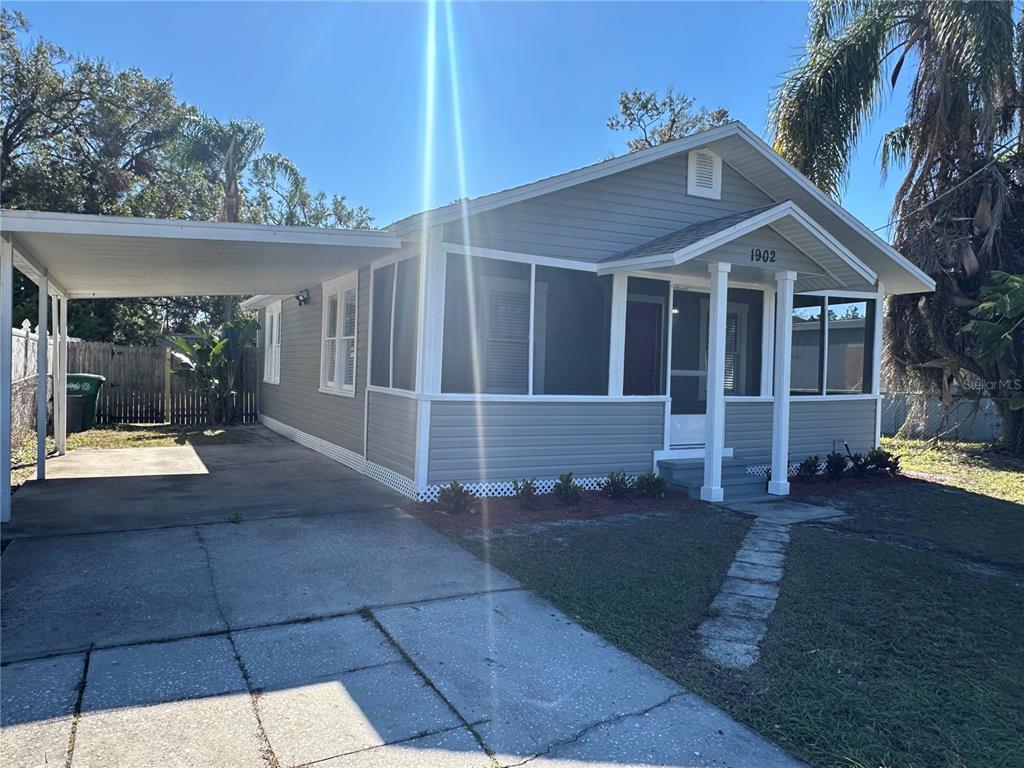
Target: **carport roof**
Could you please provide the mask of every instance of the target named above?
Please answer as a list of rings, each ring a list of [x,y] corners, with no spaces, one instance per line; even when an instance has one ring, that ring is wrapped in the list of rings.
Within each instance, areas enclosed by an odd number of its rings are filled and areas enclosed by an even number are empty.
[[[72,298],[109,298],[186,295],[290,294],[329,279],[401,247],[401,240],[392,233],[378,230],[349,230],[69,214],[31,211],[5,210],[0,213],[0,232],[12,239],[16,267],[36,281],[45,270],[53,292]]]

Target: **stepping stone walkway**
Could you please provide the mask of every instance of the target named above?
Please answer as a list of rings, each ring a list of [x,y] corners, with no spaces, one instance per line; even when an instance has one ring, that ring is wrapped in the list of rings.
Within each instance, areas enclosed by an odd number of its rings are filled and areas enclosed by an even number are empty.
[[[704,656],[721,667],[743,670],[750,668],[759,658],[759,644],[767,632],[767,620],[776,605],[783,573],[786,546],[790,538],[790,528],[793,524],[810,520],[835,519],[843,514],[834,508],[787,501],[730,505],[730,509],[756,516],[756,520],[743,541],[721,587],[710,608],[710,615],[698,628],[701,651]]]

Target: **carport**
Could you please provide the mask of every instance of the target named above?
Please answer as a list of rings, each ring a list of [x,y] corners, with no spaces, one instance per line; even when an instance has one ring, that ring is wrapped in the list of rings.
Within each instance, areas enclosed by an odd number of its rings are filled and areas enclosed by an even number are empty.
[[[0,404],[0,466],[5,474],[0,494],[0,522],[10,521],[12,354],[11,340],[13,272],[16,268],[37,284],[39,292],[37,375],[41,383],[48,375],[48,335],[53,337],[54,433],[58,454],[66,452],[66,411],[64,394],[67,370],[68,302],[75,299],[248,294],[291,295],[368,263],[401,246],[400,239],[385,231],[325,229],[212,222],[199,222],[9,210],[0,211]],[[47,392],[45,386],[37,389],[37,480],[46,479]]]

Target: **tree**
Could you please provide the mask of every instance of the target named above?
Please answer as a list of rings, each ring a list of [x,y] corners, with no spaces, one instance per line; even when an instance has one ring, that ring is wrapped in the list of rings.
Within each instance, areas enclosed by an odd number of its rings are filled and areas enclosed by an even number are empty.
[[[329,202],[325,192],[310,194],[306,179],[292,162],[281,154],[264,154],[253,161],[250,177],[250,206],[246,216],[255,223],[283,225],[367,229],[372,226],[373,217],[365,207],[350,208],[343,196],[334,196]]]
[[[242,220],[241,216],[244,199],[242,182],[244,174],[264,143],[265,131],[262,125],[250,120],[241,121],[233,120],[223,123],[209,116],[201,115],[191,118],[182,125],[186,157],[203,169],[211,183],[218,184],[222,193],[219,219],[228,222],[238,222]]]
[[[886,373],[897,387],[911,377],[923,382],[939,376],[951,377],[969,397],[989,393],[1003,420],[1003,444],[1017,452],[1024,450],[1024,412],[1010,409],[1013,393],[1008,387],[1021,380],[1020,364],[1009,378],[980,343],[969,312],[980,305],[994,272],[1024,273],[1024,145],[1020,132],[1024,103],[1021,99],[1024,27],[1010,2],[934,2],[903,0],[880,3],[822,0],[812,5],[806,53],[773,96],[770,119],[776,150],[828,194],[838,198],[848,176],[851,156],[865,127],[902,76],[910,79],[905,122],[886,133],[880,150],[882,175],[906,167],[892,210],[893,245],[938,282],[935,294],[890,298],[886,322]]]
[[[620,92],[618,114],[610,116],[607,121],[607,127],[611,130],[640,134],[627,140],[627,148],[632,152],[653,147],[666,142],[678,139],[696,132],[727,123],[730,119],[728,111],[723,108],[708,110],[705,106],[695,110],[695,100],[681,93],[676,93],[670,85],[664,97],[659,98],[657,91],[636,90]]]

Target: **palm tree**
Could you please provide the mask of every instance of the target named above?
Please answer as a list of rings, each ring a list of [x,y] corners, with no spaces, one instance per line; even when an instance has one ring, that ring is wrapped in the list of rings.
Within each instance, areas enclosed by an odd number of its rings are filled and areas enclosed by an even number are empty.
[[[937,379],[945,386],[954,379],[964,392],[989,392],[1004,419],[1004,442],[1017,451],[1024,450],[1024,412],[1009,409],[1013,380],[1020,382],[1024,348],[996,362],[984,354],[975,336],[964,330],[994,271],[1024,273],[1024,219],[1016,207],[1024,203],[1024,144],[1020,132],[1024,108],[1021,98],[1024,27],[1011,2],[960,2],[952,0],[894,0],[886,3],[857,0],[812,0],[805,54],[773,96],[769,122],[777,151],[826,192],[838,198],[847,178],[851,155],[865,128],[901,77],[910,78],[905,122],[886,133],[880,149],[881,174],[905,166],[905,176],[896,194],[891,218],[893,245],[938,282],[932,295],[894,297],[889,304],[886,339],[886,371],[894,381]]]
[[[209,116],[202,115],[185,123],[183,130],[188,159],[206,168],[213,182],[221,187],[223,194],[221,217],[224,222],[240,222],[243,195],[240,183],[247,167],[262,147],[265,139],[264,127],[258,122],[233,120],[223,123]]]

